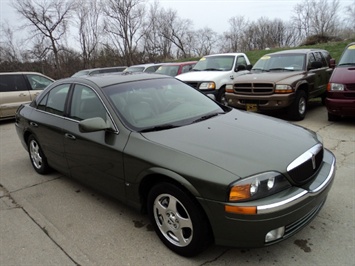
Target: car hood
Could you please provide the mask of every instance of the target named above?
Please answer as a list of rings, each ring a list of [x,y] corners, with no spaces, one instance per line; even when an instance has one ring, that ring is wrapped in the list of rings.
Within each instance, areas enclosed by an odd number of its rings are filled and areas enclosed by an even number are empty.
[[[176,76],[176,78],[182,81],[208,81],[215,80],[217,76],[218,77],[221,77],[221,75],[227,74],[230,72],[228,71],[193,71],[186,73]]]
[[[297,76],[297,79],[300,75],[304,75],[302,71],[289,71],[283,72],[275,71],[273,72],[252,73],[250,73],[239,77],[234,81],[237,83],[241,83],[248,82],[248,83],[252,82],[256,82],[258,83],[263,82],[278,83],[284,81],[288,79],[292,79]]]
[[[194,157],[224,169],[240,177],[245,177],[253,174],[271,170],[282,172],[286,172],[287,166],[296,158],[319,142],[315,133],[298,126],[276,119],[266,117],[262,115],[235,110],[234,109],[228,113],[218,116],[205,121],[173,129],[155,132],[145,133],[142,135],[151,141],[180,153],[188,154]]]
[[[355,82],[355,67],[353,66],[339,66],[334,69],[331,77],[330,82],[334,83],[349,84],[354,84]]]

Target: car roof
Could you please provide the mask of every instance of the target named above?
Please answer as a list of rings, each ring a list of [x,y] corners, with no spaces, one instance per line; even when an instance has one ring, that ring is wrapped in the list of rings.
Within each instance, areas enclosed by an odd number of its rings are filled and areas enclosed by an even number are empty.
[[[220,56],[224,56],[228,55],[226,56],[230,55],[233,56],[244,55],[244,53],[219,53],[221,54],[216,54],[206,55],[202,57],[207,57]]]
[[[194,64],[198,62],[199,61],[187,61],[185,62],[173,62],[163,63],[162,66],[175,66],[189,64]]]
[[[33,74],[46,76],[44,74],[37,72],[28,72],[24,71],[22,72],[0,72],[1,75],[5,75],[3,74],[10,75],[8,74],[12,75],[27,74]]]
[[[284,50],[271,53],[270,53],[266,55],[283,54],[304,54],[314,51],[323,52],[327,52],[326,50],[322,49],[291,49],[287,50]]]
[[[88,81],[95,83],[97,86],[102,87],[110,86],[110,85],[123,83],[135,81],[147,80],[167,78],[173,78],[171,77],[152,73],[138,72],[132,72],[134,73],[128,72],[124,73],[118,72],[120,73],[109,74],[97,76],[88,76],[72,77],[60,80],[65,83],[70,82],[78,82],[87,80]]]

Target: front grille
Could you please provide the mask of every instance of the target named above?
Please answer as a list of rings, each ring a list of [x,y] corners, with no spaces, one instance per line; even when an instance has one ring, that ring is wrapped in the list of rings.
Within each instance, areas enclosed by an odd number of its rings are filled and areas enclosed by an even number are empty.
[[[325,198],[320,204],[316,206],[308,213],[300,219],[290,224],[285,227],[285,233],[283,238],[286,238],[292,235],[301,229],[311,221],[316,215],[320,210],[324,204],[325,202]]]
[[[199,83],[197,82],[185,82],[185,84],[186,84],[194,88],[194,89],[198,89],[198,87]]]
[[[355,90],[355,84],[346,84],[347,91],[348,90]]]
[[[263,95],[272,94],[274,91],[274,84],[270,83],[236,83],[238,84],[234,84],[234,90],[236,93],[247,94],[252,94]]]
[[[317,172],[320,167],[323,160],[323,152],[324,152],[322,144],[318,144],[300,156],[295,160],[287,167],[287,171],[289,175],[296,184],[303,184],[313,177],[313,175]]]

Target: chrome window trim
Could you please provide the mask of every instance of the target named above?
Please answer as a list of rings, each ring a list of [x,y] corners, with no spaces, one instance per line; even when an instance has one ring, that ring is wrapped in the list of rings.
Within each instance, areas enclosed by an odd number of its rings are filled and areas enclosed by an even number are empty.
[[[111,132],[117,135],[119,134],[119,130],[111,114],[108,110],[105,104],[100,96],[96,91],[95,89],[94,89],[90,86],[84,83],[76,82],[74,83],[70,83],[69,82],[70,86],[69,92],[71,88],[78,84],[79,85],[85,86],[89,88],[96,94],[100,101],[103,105],[108,115],[114,130],[115,131]],[[65,119],[63,120],[67,120],[78,123],[76,124],[79,124],[80,121],[76,120],[72,118],[55,114],[38,109],[36,105],[36,108],[32,107],[30,107],[36,110],[36,111],[51,115],[61,118]],[[52,89],[56,87],[56,86],[52,88],[51,87],[50,91],[46,92],[47,95]],[[58,86],[64,84],[66,83],[61,83],[63,84],[58,84]],[[41,99],[42,101],[42,98],[45,96],[42,96]]]

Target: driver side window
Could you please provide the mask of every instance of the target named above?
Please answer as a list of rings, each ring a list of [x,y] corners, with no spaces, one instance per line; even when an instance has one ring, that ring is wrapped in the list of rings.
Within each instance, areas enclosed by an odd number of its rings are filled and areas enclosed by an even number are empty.
[[[71,104],[70,113],[69,117],[79,121],[90,118],[99,117],[103,118],[106,122],[106,111],[101,101],[95,92],[90,88],[83,85],[78,84],[74,86],[74,91]]]

